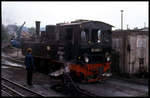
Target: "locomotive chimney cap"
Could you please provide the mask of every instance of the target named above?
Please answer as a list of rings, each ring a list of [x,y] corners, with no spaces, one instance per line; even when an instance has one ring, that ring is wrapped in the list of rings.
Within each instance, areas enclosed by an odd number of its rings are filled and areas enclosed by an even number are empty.
[[[41,21],[37,21],[35,22],[39,22]]]

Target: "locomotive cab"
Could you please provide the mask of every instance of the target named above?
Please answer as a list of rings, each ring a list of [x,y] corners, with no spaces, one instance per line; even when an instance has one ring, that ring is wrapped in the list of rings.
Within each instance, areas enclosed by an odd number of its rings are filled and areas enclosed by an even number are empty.
[[[111,25],[102,22],[96,21],[83,21],[81,22],[72,22],[68,24],[61,24],[58,26],[61,31],[60,34],[60,41],[64,42],[64,55],[65,53],[64,57],[61,55],[59,55],[59,57],[68,62],[70,62],[70,66],[69,67],[73,77],[80,77],[79,80],[82,80],[90,82],[96,81],[104,79],[104,76],[110,75],[105,73],[111,72],[110,71],[111,57],[111,33]],[[65,35],[61,35],[61,34],[63,34]]]

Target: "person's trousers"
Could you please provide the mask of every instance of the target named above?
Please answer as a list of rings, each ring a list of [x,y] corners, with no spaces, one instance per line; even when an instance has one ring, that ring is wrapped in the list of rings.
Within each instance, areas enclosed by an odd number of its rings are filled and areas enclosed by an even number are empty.
[[[32,85],[32,70],[28,69],[27,72],[27,83],[28,85]]]

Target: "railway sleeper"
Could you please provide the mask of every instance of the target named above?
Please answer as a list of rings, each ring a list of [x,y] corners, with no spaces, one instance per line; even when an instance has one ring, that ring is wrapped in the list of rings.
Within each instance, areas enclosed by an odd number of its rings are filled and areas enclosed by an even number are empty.
[[[12,95],[5,91],[6,90],[1,90],[1,93],[5,94],[2,96],[7,96],[11,97]]]

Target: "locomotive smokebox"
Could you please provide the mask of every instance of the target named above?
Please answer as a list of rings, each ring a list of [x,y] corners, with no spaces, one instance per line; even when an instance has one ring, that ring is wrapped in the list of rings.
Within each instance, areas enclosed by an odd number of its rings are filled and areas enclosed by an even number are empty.
[[[40,28],[40,21],[36,21],[35,24],[36,22],[36,35],[39,36]]]

